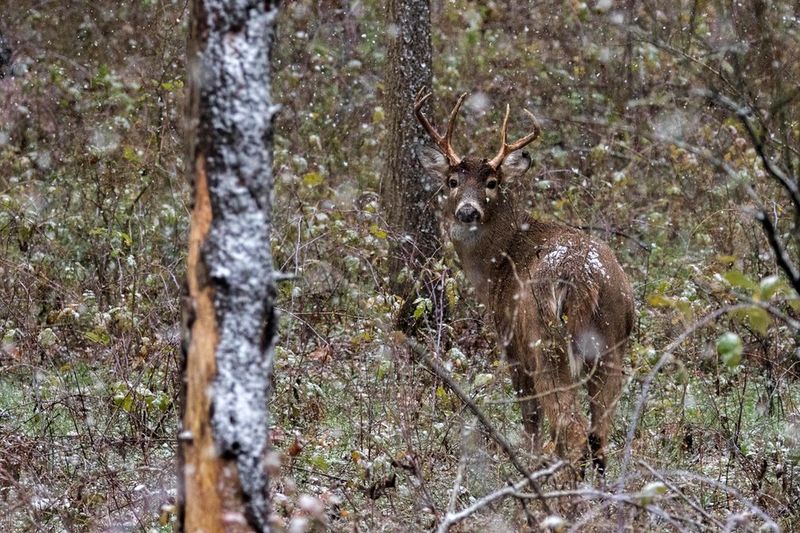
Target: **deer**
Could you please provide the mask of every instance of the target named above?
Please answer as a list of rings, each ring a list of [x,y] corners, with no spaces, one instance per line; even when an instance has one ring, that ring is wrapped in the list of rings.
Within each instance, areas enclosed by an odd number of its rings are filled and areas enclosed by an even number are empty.
[[[508,365],[522,416],[523,426],[533,452],[541,451],[541,416],[546,416],[556,453],[582,471],[590,462],[603,478],[606,467],[606,450],[616,407],[622,391],[624,354],[634,321],[634,299],[630,281],[607,244],[563,223],[538,220],[521,210],[511,185],[522,177],[533,164],[530,155],[521,149],[538,139],[541,129],[533,114],[524,110],[533,121],[533,131],[513,143],[506,139],[511,106],[507,105],[500,132],[500,149],[492,159],[458,155],[451,143],[456,118],[467,93],[461,94],[452,110],[443,136],[422,113],[422,106],[432,94],[422,89],[413,103],[416,117],[435,145],[418,144],[415,148],[417,159],[430,177],[441,180],[444,196],[441,218],[443,231],[452,243],[466,277],[494,323],[497,339]],[[579,391],[584,385],[588,394],[590,423],[581,411]]]

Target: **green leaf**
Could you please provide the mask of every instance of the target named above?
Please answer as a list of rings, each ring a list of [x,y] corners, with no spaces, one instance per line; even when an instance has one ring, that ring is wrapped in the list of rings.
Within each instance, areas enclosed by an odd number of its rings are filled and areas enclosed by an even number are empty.
[[[445,282],[445,293],[449,307],[454,309],[458,303],[459,297],[458,289],[457,284],[455,278],[448,277]]]
[[[384,240],[388,237],[388,233],[384,230],[380,228],[377,224],[372,224],[369,229],[370,233],[375,237],[379,239]]]
[[[11,344],[15,343],[19,336],[20,335],[18,330],[13,328],[8,328],[5,332],[3,337],[0,343],[5,344]]]
[[[130,247],[132,244],[132,239],[130,235],[128,233],[120,231],[116,233],[125,246]]]
[[[659,481],[655,481],[648,484],[639,492],[639,500],[642,505],[650,504],[657,496],[663,495],[667,492],[667,488],[665,484]]]
[[[744,313],[753,328],[759,333],[763,335],[767,333],[771,320],[767,311],[760,307],[752,307],[747,309]]]
[[[321,185],[324,181],[323,176],[318,172],[310,172],[305,174],[302,178],[303,184],[308,186],[313,187]]]
[[[90,341],[104,346],[108,346],[111,340],[109,334],[104,331],[96,331],[89,331],[84,333],[84,337]]]
[[[430,312],[433,307],[432,301],[427,298],[417,298],[414,302],[415,308],[413,316],[415,320],[419,320],[426,312]]]
[[[750,291],[754,291],[758,287],[756,283],[740,271],[735,269],[727,272],[723,275],[724,279],[734,287]]]
[[[741,339],[736,333],[730,332],[726,332],[719,337],[716,344],[717,351],[721,356],[724,364],[730,368],[735,368],[740,364],[743,351],[743,344]]]
[[[324,456],[318,454],[314,454],[309,461],[310,464],[318,470],[323,472],[327,472],[330,467],[329,463]]]
[[[647,301],[650,306],[655,307],[672,307],[672,300],[664,295],[658,294],[652,294],[647,297]]]
[[[115,395],[113,399],[115,404],[126,412],[131,412],[133,408],[134,401],[131,394],[127,394],[123,392],[120,392]]]
[[[124,146],[123,151],[122,157],[126,160],[133,163],[138,163],[140,160],[134,148],[130,146]]]
[[[376,376],[378,379],[382,379],[391,371],[392,367],[392,362],[389,360],[382,360],[379,364],[376,372]]]
[[[172,401],[169,395],[161,391],[157,396],[156,405],[159,410],[163,412],[167,410],[171,406]]]
[[[768,300],[784,286],[780,277],[776,275],[771,275],[762,279],[759,284],[758,299],[762,301]]]
[[[51,328],[42,329],[38,335],[37,340],[40,346],[45,348],[52,346],[56,343],[58,339],[56,335]]]

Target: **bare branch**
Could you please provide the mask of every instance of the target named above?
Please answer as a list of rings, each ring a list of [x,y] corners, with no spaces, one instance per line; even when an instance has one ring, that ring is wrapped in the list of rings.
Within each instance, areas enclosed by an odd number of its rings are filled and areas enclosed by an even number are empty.
[[[774,179],[780,183],[789,194],[796,212],[800,213],[800,190],[796,179],[788,175],[774,163],[766,152],[763,138],[756,130],[751,120],[754,111],[749,107],[741,105],[727,97],[714,91],[704,90],[696,90],[695,94],[704,97],[734,113],[745,128],[758,155],[765,169]]]
[[[720,530],[724,527],[722,523],[717,520],[703,509],[698,502],[686,495],[677,485],[673,483],[665,476],[651,467],[649,464],[643,461],[638,461],[638,463],[650,472],[655,477],[665,485],[670,490],[676,494],[691,507],[700,514],[703,518],[707,520]]]
[[[778,237],[776,229],[769,216],[765,210],[761,210],[755,214],[756,220],[761,224],[770,246],[775,256],[776,262],[786,275],[795,291],[800,295],[800,273],[789,257],[785,248]],[[800,209],[797,213],[800,214]]]
[[[502,434],[497,431],[484,413],[466,393],[460,387],[445,368],[428,354],[428,350],[421,344],[412,338],[405,338],[407,343],[414,358],[426,366],[453,391],[466,406],[478,419],[491,438],[498,444],[511,461],[516,470],[528,479],[535,494],[541,494],[541,490],[535,477],[524,466],[510,444]],[[542,504],[547,512],[552,512],[543,498]]]
[[[751,304],[737,304],[718,309],[702,318],[693,324],[667,346],[656,364],[644,380],[638,402],[629,426],[625,444],[622,463],[619,476],[615,484],[617,494],[621,493],[624,489],[625,479],[631,457],[633,441],[637,425],[645,407],[652,383],[656,376],[672,359],[672,353],[686,340],[698,330],[708,325],[724,314],[741,309],[749,308]]]
[[[462,521],[478,511],[498,500],[508,497],[530,498],[528,497],[538,498],[534,495],[530,495],[518,492],[535,480],[544,477],[549,477],[568,464],[564,461],[560,461],[547,468],[530,474],[529,476],[514,484],[500,489],[481,498],[468,507],[457,513],[448,512],[444,519],[439,526],[436,533],[446,533],[454,525]]]

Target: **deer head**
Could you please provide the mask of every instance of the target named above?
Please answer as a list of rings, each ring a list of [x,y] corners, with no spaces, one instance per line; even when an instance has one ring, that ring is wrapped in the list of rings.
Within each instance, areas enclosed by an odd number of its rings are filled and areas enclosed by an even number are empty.
[[[525,110],[534,121],[534,128],[532,132],[510,145],[507,141],[507,131],[510,109],[507,105],[500,135],[500,149],[492,159],[482,159],[470,156],[461,158],[453,148],[451,140],[457,115],[467,93],[462,94],[451,111],[445,134],[441,136],[420,110],[431,94],[420,91],[415,101],[414,109],[417,118],[435,143],[436,148],[421,145],[416,148],[417,156],[422,165],[429,173],[440,178],[447,193],[444,215],[455,223],[468,225],[474,229],[491,221],[499,206],[505,203],[503,186],[524,174],[532,164],[528,153],[518,151],[539,137],[540,130],[533,115]]]

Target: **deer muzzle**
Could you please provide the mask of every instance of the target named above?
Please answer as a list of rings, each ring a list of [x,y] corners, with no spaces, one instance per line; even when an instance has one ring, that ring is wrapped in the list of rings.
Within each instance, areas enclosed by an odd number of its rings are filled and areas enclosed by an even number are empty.
[[[455,215],[456,219],[463,223],[478,223],[482,218],[483,214],[481,209],[472,203],[464,202],[457,207]]]

